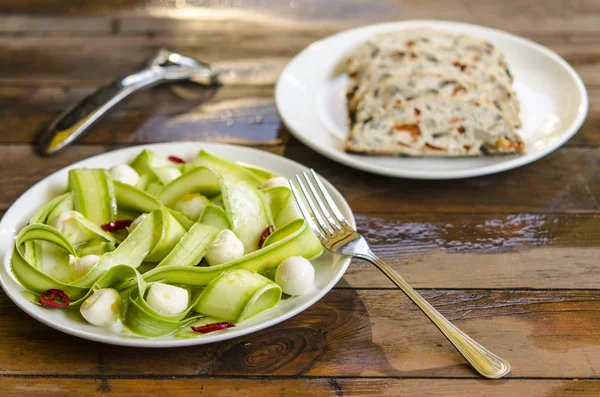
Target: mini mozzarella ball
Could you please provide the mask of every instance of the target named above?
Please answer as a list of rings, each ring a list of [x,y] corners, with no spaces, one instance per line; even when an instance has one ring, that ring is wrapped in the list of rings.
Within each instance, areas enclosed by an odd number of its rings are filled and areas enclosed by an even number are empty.
[[[52,226],[62,234],[74,245],[90,240],[90,232],[78,223],[75,219],[79,216],[83,217],[83,215],[76,211],[66,211],[61,213],[52,221]]]
[[[60,213],[59,213],[52,222],[52,227],[60,231],[64,228],[67,223],[68,222],[72,220],[79,215],[81,215],[79,212],[75,211],[65,211]]]
[[[177,315],[182,313],[187,309],[189,302],[189,294],[187,290],[176,286],[156,282],[151,285],[146,298],[146,301],[149,306],[157,312],[163,315]]]
[[[197,220],[205,207],[211,203],[209,199],[202,195],[198,194],[188,194],[179,198],[175,206],[176,210],[181,212],[191,219]]]
[[[115,289],[109,288],[105,288],[97,291],[83,302],[80,308],[80,311],[83,317],[91,324],[99,326],[104,326],[112,324],[117,320],[121,307],[122,300],[119,294]]]
[[[270,179],[269,179],[264,183],[263,188],[267,188],[283,186],[284,187],[289,187],[289,181],[287,178],[283,177],[275,177]]]
[[[120,164],[114,166],[110,168],[109,172],[112,179],[129,185],[135,186],[139,180],[140,176],[132,167],[126,164]]]
[[[77,280],[87,274],[91,268],[93,268],[100,259],[100,256],[91,254],[78,259],[71,255],[69,256],[70,260],[71,273],[73,280]]]
[[[129,228],[129,232],[133,231],[144,219],[148,214],[146,213],[144,213],[139,216],[130,224]]]
[[[275,275],[275,282],[281,287],[283,292],[289,295],[302,295],[310,291],[313,287],[315,272],[311,263],[305,258],[298,256],[292,256],[283,260],[277,268]]]
[[[214,266],[240,258],[244,255],[244,247],[242,242],[235,234],[235,233],[228,229],[224,229],[219,234],[206,253],[205,257],[210,266]]]

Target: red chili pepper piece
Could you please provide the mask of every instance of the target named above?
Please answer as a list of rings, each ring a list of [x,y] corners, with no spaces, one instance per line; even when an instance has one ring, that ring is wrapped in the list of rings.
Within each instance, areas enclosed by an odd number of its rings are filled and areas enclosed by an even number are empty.
[[[182,159],[176,156],[168,156],[168,160],[172,162],[182,164],[186,162]]]
[[[198,326],[196,327],[192,326],[191,329],[196,332],[204,334],[233,327],[237,326],[233,323],[229,322],[215,322],[217,323],[206,324],[208,325]]]
[[[109,223],[102,225],[101,228],[105,231],[113,231],[117,230],[124,229],[132,224],[133,220],[116,220]]]
[[[269,236],[271,234],[274,232],[274,227],[271,225],[270,225],[262,232],[259,243],[259,248],[263,248],[261,247],[263,246],[265,241]]]
[[[41,305],[46,307],[55,308],[65,307],[70,304],[70,300],[68,296],[62,290],[56,289],[50,289],[43,292],[40,297],[39,301]]]

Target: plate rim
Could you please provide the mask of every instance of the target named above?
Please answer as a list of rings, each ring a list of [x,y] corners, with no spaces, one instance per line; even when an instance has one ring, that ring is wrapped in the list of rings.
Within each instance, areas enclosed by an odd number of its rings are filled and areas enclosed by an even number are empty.
[[[302,143],[324,156],[334,161],[356,169],[376,174],[400,178],[426,180],[443,180],[462,179],[494,174],[520,167],[536,161],[550,154],[562,146],[577,133],[586,119],[589,109],[589,100],[587,91],[582,79],[572,66],[555,52],[544,46],[524,37],[494,28],[463,22],[443,20],[418,19],[370,24],[338,32],[311,43],[290,60],[281,73],[275,85],[275,100],[277,109],[283,122],[292,134]],[[559,65],[569,74],[578,90],[579,97],[581,102],[575,120],[566,128],[561,136],[544,150],[528,156],[520,156],[498,163],[472,169],[444,171],[431,171],[396,169],[366,162],[359,156],[332,149],[328,146],[317,144],[295,129],[282,108],[282,98],[286,94],[283,90],[283,79],[301,58],[311,51],[316,46],[328,41],[334,41],[342,36],[362,31],[391,29],[395,28],[404,29],[416,25],[427,25],[435,27],[450,26],[455,29],[466,28],[479,30],[511,40],[534,49],[548,57]],[[314,109],[314,117],[319,117]],[[323,126],[328,133],[332,134],[327,128]],[[334,65],[340,64],[338,60]]]
[[[325,295],[331,291],[347,271],[351,261],[350,257],[339,257],[340,269],[322,289],[314,297],[295,308],[279,315],[267,321],[242,329],[229,331],[212,336],[206,336],[199,338],[163,339],[135,337],[127,338],[121,337],[117,334],[113,336],[104,335],[76,329],[53,321],[29,309],[30,302],[19,296],[21,291],[25,290],[15,277],[11,269],[10,258],[15,246],[9,242],[9,247],[3,255],[0,273],[0,285],[9,299],[26,314],[40,322],[63,333],[91,341],[120,346],[151,348],[171,348],[209,344],[236,338],[263,330],[283,322],[299,314],[315,304]],[[21,206],[20,202],[35,188],[46,183],[48,179],[59,173],[72,168],[80,167],[82,163],[99,159],[104,156],[119,154],[125,156],[127,152],[136,152],[140,150],[161,147],[192,145],[199,149],[220,148],[224,150],[228,148],[233,148],[272,158],[307,171],[309,168],[293,160],[270,152],[247,146],[220,143],[193,141],[179,141],[134,145],[109,151],[92,156],[67,165],[53,172],[31,186],[14,201],[0,220],[0,231],[7,229],[6,220],[8,215],[18,210]],[[342,194],[337,190],[333,184],[321,176],[322,181],[331,193],[338,196],[350,216],[348,220],[352,227],[356,227],[354,214],[350,206]],[[24,289],[14,294],[10,291],[4,276],[4,272],[15,282]]]

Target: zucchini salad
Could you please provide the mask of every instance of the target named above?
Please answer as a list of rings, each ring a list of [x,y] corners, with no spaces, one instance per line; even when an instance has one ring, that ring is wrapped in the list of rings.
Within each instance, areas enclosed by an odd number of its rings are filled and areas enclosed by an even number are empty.
[[[189,163],[173,155],[166,158],[145,149],[131,163],[117,165],[108,169],[70,169],[67,192],[51,200],[38,210],[17,236],[11,260],[12,270],[29,300],[50,310],[68,310],[80,312],[81,321],[144,337],[155,337],[172,334],[176,337],[194,337],[232,327],[274,306],[284,297],[305,294],[314,288],[314,269],[310,261],[322,254],[322,246],[301,215],[286,179],[260,167],[228,160],[203,150]]]

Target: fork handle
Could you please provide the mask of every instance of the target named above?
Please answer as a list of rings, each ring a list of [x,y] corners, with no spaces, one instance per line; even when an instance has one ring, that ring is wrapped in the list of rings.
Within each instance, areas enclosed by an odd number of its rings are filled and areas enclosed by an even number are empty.
[[[478,373],[487,378],[494,379],[500,378],[506,375],[510,372],[511,368],[510,364],[475,341],[459,329],[442,315],[418,293],[398,274],[387,264],[370,251],[368,255],[361,255],[360,257],[372,263],[403,291],[437,327]]]

